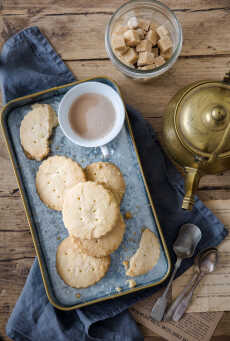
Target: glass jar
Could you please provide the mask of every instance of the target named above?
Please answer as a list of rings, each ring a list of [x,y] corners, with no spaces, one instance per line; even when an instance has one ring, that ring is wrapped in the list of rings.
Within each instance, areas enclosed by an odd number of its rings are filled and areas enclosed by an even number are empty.
[[[159,1],[153,0],[131,0],[117,9],[111,18],[106,28],[105,37],[105,45],[107,53],[112,62],[123,74],[136,80],[149,80],[161,75],[170,69],[176,61],[181,51],[183,38],[181,26],[176,16],[169,8]],[[111,37],[115,26],[120,24],[126,26],[130,17],[135,17],[152,21],[158,25],[164,25],[170,35],[173,45],[172,55],[162,66],[149,70],[142,70],[133,68],[121,62],[114,52],[111,45]]]

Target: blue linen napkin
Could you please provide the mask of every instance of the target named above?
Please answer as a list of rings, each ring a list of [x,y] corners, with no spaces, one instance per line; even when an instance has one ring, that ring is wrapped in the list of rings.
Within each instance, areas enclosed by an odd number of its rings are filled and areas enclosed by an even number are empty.
[[[115,299],[68,312],[64,312],[56,309],[49,303],[44,288],[37,260],[35,260],[28,277],[24,288],[17,302],[6,327],[7,335],[14,340],[20,341],[25,340],[45,341],[83,340],[125,341],[144,340],[135,322],[126,309],[141,299],[151,295],[165,284]],[[182,178],[171,163],[165,156],[150,124],[142,118],[141,114],[127,105],[128,112],[142,163],[149,187],[173,264],[176,260],[172,249],[172,245],[177,235],[179,227],[184,223],[190,222],[198,225],[202,231],[202,238],[198,246],[198,250],[217,245],[226,237],[227,232],[223,225],[201,201],[197,198],[192,212],[182,210],[181,207],[184,191]],[[3,99],[5,103],[11,99],[62,84],[68,83],[75,80],[74,77],[37,27],[30,27],[10,38],[3,46],[0,57],[0,76]],[[181,274],[192,264],[193,259],[183,261],[182,266],[177,275]]]

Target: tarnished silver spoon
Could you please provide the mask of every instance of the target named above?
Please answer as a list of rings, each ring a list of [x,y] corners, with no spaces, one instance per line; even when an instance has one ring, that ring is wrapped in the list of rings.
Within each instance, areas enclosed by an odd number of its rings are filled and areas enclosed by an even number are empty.
[[[217,249],[213,248],[209,248],[211,249],[206,250],[197,256],[195,263],[196,264],[195,271],[194,275],[192,279],[186,286],[181,293],[175,300],[171,305],[165,314],[164,321],[168,321],[172,320],[175,321],[179,321],[182,317],[187,309],[190,303],[195,289],[206,274],[210,273],[214,271],[217,263],[218,257]]]
[[[154,305],[152,309],[151,315],[152,319],[158,321],[162,321],[164,314],[168,304],[168,297],[167,295],[177,271],[179,268],[183,259],[192,257],[194,253],[195,249],[199,242],[201,238],[201,231],[196,225],[192,224],[184,224],[180,229],[178,236],[173,246],[174,253],[178,256],[175,264],[174,269],[169,282],[162,296],[158,298]]]

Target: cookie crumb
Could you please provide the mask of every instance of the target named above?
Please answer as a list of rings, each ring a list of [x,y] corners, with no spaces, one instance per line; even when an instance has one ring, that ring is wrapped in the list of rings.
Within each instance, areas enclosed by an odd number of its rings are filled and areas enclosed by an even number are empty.
[[[126,220],[127,218],[127,220],[132,218],[132,215],[130,211],[128,211],[124,214],[125,218]]]
[[[74,296],[79,299],[81,296],[82,295],[78,293]]]
[[[122,263],[126,270],[128,269],[129,263],[126,259],[125,261],[122,262],[124,263]]]
[[[121,287],[117,287],[114,289],[118,292],[121,292],[122,288],[121,290]]]
[[[126,281],[128,284],[130,289],[131,288],[132,288],[136,286],[136,284],[135,280],[131,279],[130,279]]]

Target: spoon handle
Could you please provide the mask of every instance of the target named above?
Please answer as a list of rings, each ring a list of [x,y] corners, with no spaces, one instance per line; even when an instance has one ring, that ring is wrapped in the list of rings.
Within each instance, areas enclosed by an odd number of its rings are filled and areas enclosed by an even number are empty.
[[[205,274],[201,272],[197,277],[193,283],[190,290],[184,297],[178,305],[174,312],[172,316],[172,320],[177,322],[178,321],[181,319],[188,307],[191,301],[194,291],[200,282],[203,278]]]
[[[182,291],[168,308],[164,317],[164,321],[168,321],[172,320],[172,317],[178,306],[184,298],[192,288],[192,286],[194,282],[197,278],[199,276],[199,272],[195,272],[191,280],[189,282],[184,288]]]
[[[174,267],[174,270],[169,281],[167,286],[164,291],[161,297],[159,297],[153,306],[151,313],[151,318],[155,321],[162,321],[164,314],[168,304],[168,299],[167,294],[172,285],[172,282],[175,276],[177,271],[181,264],[182,260],[181,258],[177,258],[177,260]]]

